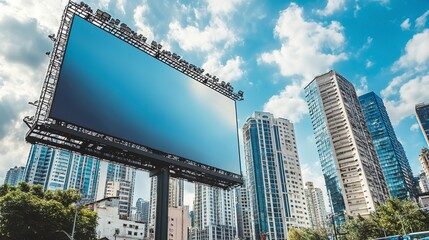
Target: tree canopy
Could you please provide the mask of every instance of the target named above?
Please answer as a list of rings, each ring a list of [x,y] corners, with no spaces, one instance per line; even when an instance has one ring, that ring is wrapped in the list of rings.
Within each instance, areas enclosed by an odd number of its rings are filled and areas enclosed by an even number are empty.
[[[299,228],[291,227],[288,232],[288,240],[328,240],[327,233],[322,229],[301,228]]]
[[[384,205],[378,205],[375,212],[372,213],[369,217],[365,218],[359,215],[355,217],[349,217],[346,223],[342,227],[341,231],[345,233],[345,238],[349,240],[362,240],[394,235],[404,235],[409,233],[429,230],[429,215],[421,210],[415,202],[411,201],[402,201],[396,198],[389,198]]]
[[[0,239],[20,239],[24,240],[29,239],[70,239],[67,235],[71,235],[76,208],[78,208],[77,220],[75,230],[75,239],[96,239],[96,234],[97,216],[95,212],[86,209],[75,205],[80,199],[80,194],[75,190],[66,190],[48,191],[44,192],[41,185],[30,186],[26,183],[20,183],[18,187],[11,187],[7,185],[0,186]]]

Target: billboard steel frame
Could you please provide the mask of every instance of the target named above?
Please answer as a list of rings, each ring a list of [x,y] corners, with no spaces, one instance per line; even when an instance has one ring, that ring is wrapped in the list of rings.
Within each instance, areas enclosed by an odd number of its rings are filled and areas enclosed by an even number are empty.
[[[111,18],[109,14],[98,10],[94,13],[88,5],[82,2],[80,4],[70,1],[64,12],[57,35],[51,38],[54,42],[54,45],[45,79],[43,84],[40,98],[37,103],[37,109],[34,117],[27,117],[23,120],[30,128],[25,140],[34,144],[41,144],[61,148],[82,154],[123,164],[143,170],[152,171],[168,167],[170,177],[181,178],[193,182],[198,182],[225,189],[242,184],[242,175],[233,173],[149,148],[144,146],[90,130],[62,121],[49,118],[49,114],[61,68],[72,23],[73,16],[78,15],[89,22],[137,48],[180,72],[235,101],[243,100],[243,92],[234,93],[232,87],[228,83],[220,82],[218,78],[207,73],[203,74],[204,70],[193,65],[180,58],[177,54],[162,50],[162,46],[154,41],[150,44],[146,42],[145,37],[132,31],[126,24],[120,24],[120,20]]]

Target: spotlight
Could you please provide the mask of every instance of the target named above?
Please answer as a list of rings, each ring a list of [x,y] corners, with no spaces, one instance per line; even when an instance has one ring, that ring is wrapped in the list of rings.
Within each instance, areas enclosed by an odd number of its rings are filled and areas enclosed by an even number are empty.
[[[48,52],[44,53],[48,56],[50,55],[50,52]]]
[[[48,38],[55,42],[56,41],[55,34],[52,34],[48,35]]]

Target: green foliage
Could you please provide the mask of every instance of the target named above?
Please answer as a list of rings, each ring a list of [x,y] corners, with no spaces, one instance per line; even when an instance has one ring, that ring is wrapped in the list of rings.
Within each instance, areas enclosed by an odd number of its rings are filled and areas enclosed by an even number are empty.
[[[349,217],[347,221],[342,227],[341,231],[346,233],[345,234],[346,239],[351,240],[362,240],[373,239],[378,233],[377,227],[375,223],[369,219],[364,218],[360,215],[359,215],[355,217]]]
[[[412,232],[425,231],[429,230],[429,217],[427,214],[420,210],[419,206],[414,202],[410,201],[401,201],[396,198],[392,199],[388,199],[385,205],[381,205],[377,206],[377,211],[372,214],[371,218],[380,228],[385,230],[387,235],[399,235]]]
[[[295,228],[293,227],[289,229],[288,234],[288,240],[328,240],[327,233],[324,231],[319,229],[303,228]]]
[[[0,239],[69,239],[64,231],[71,235],[74,216],[77,207],[72,204],[77,202],[80,198],[79,194],[74,190],[58,191],[48,191],[44,193],[41,186],[31,186],[25,183],[21,183],[17,188],[12,188],[6,185],[0,186]],[[96,234],[95,230],[97,222],[97,217],[96,213],[86,209],[79,208],[76,227],[75,239],[96,239]]]
[[[396,198],[392,199],[388,199],[384,205],[378,205],[376,211],[367,218],[364,218],[359,215],[356,217],[349,217],[346,223],[342,227],[342,232],[345,232],[345,239],[350,240],[362,240],[394,235],[404,235],[412,232],[425,231],[429,230],[429,215],[420,210],[419,206],[415,202],[409,201],[402,201]]]

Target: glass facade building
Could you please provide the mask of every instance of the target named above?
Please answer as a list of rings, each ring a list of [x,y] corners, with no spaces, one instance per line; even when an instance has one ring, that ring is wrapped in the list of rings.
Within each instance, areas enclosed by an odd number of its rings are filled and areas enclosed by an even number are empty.
[[[412,172],[404,150],[401,143],[398,141],[382,99],[373,92],[370,92],[359,97],[367,126],[371,135],[372,141],[376,150],[379,161],[391,196],[403,200],[414,197],[416,189]]]
[[[246,182],[248,185],[251,214],[252,229],[253,233],[253,239],[286,239],[288,230],[290,226],[301,227],[308,227],[309,223],[306,206],[300,167],[298,156],[293,124],[286,119],[280,118],[275,118],[271,113],[261,112],[255,112],[252,117],[248,118],[243,127],[243,133],[245,157],[247,174]]]
[[[20,167],[15,166],[14,168],[10,168],[7,173],[5,179],[4,184],[8,184],[11,186],[16,186],[20,183],[19,182],[23,181],[25,171],[25,167],[22,166]]]
[[[85,202],[90,202],[95,201],[99,174],[99,169],[100,161],[91,157],[79,155],[68,151],[57,149],[35,144],[31,148],[25,171],[24,180],[30,184],[39,184],[43,186],[44,191],[49,190],[58,190],[75,189],[79,190],[82,195],[82,200]]]
[[[354,87],[349,81],[334,71],[329,72],[318,76],[305,87],[305,94],[314,131],[317,148],[326,185],[333,209],[336,224],[342,224],[345,219],[345,214],[355,216],[359,214],[365,217],[374,211],[377,203],[384,203],[388,193],[387,186],[367,127],[363,115]]]
[[[423,134],[426,140],[428,147],[429,145],[429,103],[420,103],[415,106],[415,110],[417,119]]]

